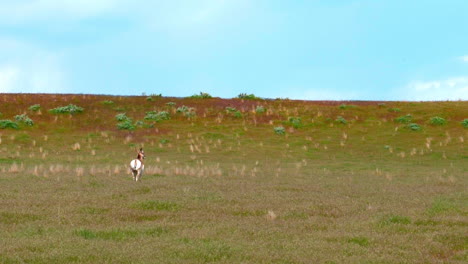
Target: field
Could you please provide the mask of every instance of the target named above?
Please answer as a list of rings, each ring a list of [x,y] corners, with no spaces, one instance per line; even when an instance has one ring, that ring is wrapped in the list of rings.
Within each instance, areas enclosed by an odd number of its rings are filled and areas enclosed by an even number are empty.
[[[77,95],[0,94],[0,150],[0,263],[466,263],[468,259],[468,153],[465,142],[468,138],[468,101],[434,102],[338,102],[248,99],[194,98],[170,98],[157,95],[132,97]],[[146,169],[141,182],[133,182],[127,166],[139,147],[145,147]]]

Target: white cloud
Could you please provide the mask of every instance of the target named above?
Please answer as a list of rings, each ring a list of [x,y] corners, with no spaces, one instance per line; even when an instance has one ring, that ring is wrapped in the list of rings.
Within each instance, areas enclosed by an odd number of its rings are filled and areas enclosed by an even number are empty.
[[[2,50],[2,54],[0,54],[0,93],[62,93],[67,92],[66,81],[66,76],[62,62],[62,57],[60,53],[52,52],[35,47],[27,44],[10,39],[0,39],[0,50]]]
[[[463,76],[459,77],[448,78],[443,80],[423,81],[414,81],[408,84],[405,88],[400,91],[400,99],[422,101],[429,101],[452,100],[468,100],[468,76]],[[405,98],[401,98],[402,95]]]
[[[468,63],[468,55],[464,55],[466,56],[461,56],[460,59],[461,61],[466,62]]]

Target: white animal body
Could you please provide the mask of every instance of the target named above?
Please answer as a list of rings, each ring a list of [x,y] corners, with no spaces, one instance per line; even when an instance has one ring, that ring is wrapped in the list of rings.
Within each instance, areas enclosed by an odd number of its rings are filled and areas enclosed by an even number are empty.
[[[139,181],[144,171],[144,165],[140,160],[136,159],[135,159],[130,162],[130,168],[133,176],[133,180],[135,181]]]

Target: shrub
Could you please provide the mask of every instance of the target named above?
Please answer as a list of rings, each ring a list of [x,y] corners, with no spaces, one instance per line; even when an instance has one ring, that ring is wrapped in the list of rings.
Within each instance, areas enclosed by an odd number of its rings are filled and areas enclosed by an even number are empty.
[[[280,126],[281,127],[274,127],[274,132],[279,135],[285,135],[285,128]]]
[[[257,106],[256,109],[256,113],[263,113],[267,110],[262,106]]]
[[[396,118],[395,121],[401,123],[406,124],[411,122],[413,118],[412,115],[408,114],[407,115]]]
[[[0,129],[4,129],[8,128],[17,129],[19,128],[17,123],[10,120],[0,120]]]
[[[203,99],[208,99],[213,97],[210,94],[202,92],[198,93],[200,94],[195,94],[190,97],[190,98]]]
[[[112,101],[108,100],[104,100],[102,103],[102,104],[107,105],[112,105],[115,103]]]
[[[185,112],[184,115],[185,116],[189,118],[195,117],[196,115],[195,109],[193,108],[189,108],[189,111]]]
[[[31,105],[28,109],[31,111],[35,112],[39,110],[40,110],[41,107],[40,104],[34,104],[36,105]]]
[[[61,107],[53,108],[55,109],[50,109],[49,112],[56,114],[62,114],[67,113],[71,114],[80,113],[84,111],[85,110],[81,107],[71,104],[70,105]]]
[[[167,104],[166,102],[166,105],[171,107],[175,107],[176,103],[172,102],[168,102]]]
[[[196,113],[194,108],[185,106],[184,106],[177,108],[176,112],[177,111],[179,113],[183,113],[184,115],[185,116],[190,118],[191,117],[197,116],[196,115]]]
[[[441,117],[435,116],[430,119],[430,124],[435,125],[445,125],[447,123],[446,119],[445,119]]]
[[[242,113],[240,111],[233,107],[227,107],[225,108],[227,113],[232,115],[233,116],[237,118],[242,118]]]
[[[29,118],[26,114],[21,114],[23,115],[17,115],[14,117],[16,121],[23,123],[29,126],[33,126],[34,124],[33,120]]]
[[[253,100],[258,99],[260,99],[253,94],[250,94],[243,93],[239,94],[237,98],[242,99]]]
[[[468,119],[464,119],[461,123],[464,128],[468,128]]]
[[[181,113],[185,113],[189,111],[189,107],[185,106],[180,106],[182,107],[178,107],[176,111],[176,112]]]
[[[115,116],[115,117],[117,121],[124,121],[131,120],[130,118],[126,116],[126,113],[120,113]]]
[[[288,121],[294,128],[298,128],[302,126],[301,119],[300,117],[290,117],[289,116]]]
[[[148,101],[154,101],[154,99],[150,96],[149,96],[145,99]]]
[[[236,108],[232,107],[226,107],[225,109],[227,113],[234,113],[238,110]]]
[[[411,123],[407,125],[407,129],[408,128],[413,131],[419,131],[423,129],[420,127],[421,126],[415,123]]]
[[[233,113],[234,117],[238,118],[242,118],[243,115],[242,114],[240,111],[237,111]]]
[[[388,111],[391,112],[400,112],[402,111],[398,108],[389,108]]]
[[[347,105],[343,104],[339,106],[339,108],[344,110],[345,109],[350,109],[358,107],[355,105]]]
[[[169,120],[170,118],[170,116],[168,112],[164,111],[159,112],[153,111],[149,111],[151,112],[147,112],[144,118],[145,120],[149,120],[158,121],[158,122],[164,120]]]
[[[128,119],[122,122],[120,122],[117,124],[117,128],[120,130],[134,130],[136,127],[135,126],[130,119]]]
[[[341,116],[338,116],[336,120],[335,121],[341,124],[347,124],[347,123],[346,119]]]
[[[135,126],[138,127],[143,127],[145,124],[143,121],[139,120],[135,122]]]

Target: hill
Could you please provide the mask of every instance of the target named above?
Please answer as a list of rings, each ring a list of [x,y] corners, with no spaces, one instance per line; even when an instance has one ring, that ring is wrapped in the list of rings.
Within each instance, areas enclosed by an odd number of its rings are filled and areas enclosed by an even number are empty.
[[[157,95],[132,97],[94,95],[0,94],[0,101],[0,182],[0,238],[0,263],[69,263],[146,263],[150,262],[179,263],[315,263],[462,263],[467,260],[466,246],[467,216],[467,153],[465,142],[467,135],[468,101],[432,102],[304,101],[281,99],[168,98]],[[138,147],[144,147],[147,156],[145,173],[140,183],[132,182],[127,166]]]

